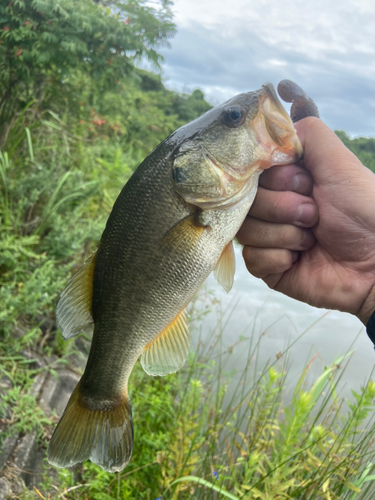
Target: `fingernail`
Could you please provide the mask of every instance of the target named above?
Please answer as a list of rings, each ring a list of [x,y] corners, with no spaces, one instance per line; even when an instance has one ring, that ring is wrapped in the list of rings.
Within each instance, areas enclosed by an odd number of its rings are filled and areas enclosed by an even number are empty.
[[[300,185],[301,180],[301,176],[300,174],[296,174],[292,180],[291,188],[293,192],[297,190],[299,185]]]
[[[310,224],[314,221],[315,217],[315,208],[312,204],[308,203],[307,203],[300,205],[297,210],[296,217],[296,224],[298,225],[302,225]]]
[[[291,183],[291,190],[294,191],[300,191],[306,188],[306,186],[309,181],[308,177],[304,174],[301,173],[294,176]]]

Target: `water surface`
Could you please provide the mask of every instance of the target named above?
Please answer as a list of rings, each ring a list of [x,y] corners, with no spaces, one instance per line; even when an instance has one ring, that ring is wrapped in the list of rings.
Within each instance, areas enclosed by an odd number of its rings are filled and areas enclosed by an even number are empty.
[[[200,324],[203,340],[208,340],[218,324],[218,307],[223,313],[221,323],[224,347],[233,346],[233,352],[229,359],[228,369],[236,369],[238,378],[248,362],[250,339],[243,340],[243,336],[249,338],[252,334],[257,338],[261,335],[260,347],[256,350],[257,364],[260,370],[266,363],[273,362],[285,348],[301,336],[288,352],[288,361],[290,378],[298,379],[307,363],[316,356],[306,380],[313,383],[325,367],[350,350],[354,351],[350,361],[341,380],[341,394],[346,397],[350,395],[351,389],[357,390],[367,381],[374,367],[375,359],[375,352],[362,324],[356,317],[346,313],[315,308],[285,296],[268,288],[264,282],[251,276],[246,269],[241,253],[242,247],[235,245],[236,271],[234,285],[229,295],[225,292],[211,275],[206,282],[205,289],[211,291],[218,300],[218,306],[213,305],[210,312]],[[193,344],[197,342],[197,332],[193,330]]]

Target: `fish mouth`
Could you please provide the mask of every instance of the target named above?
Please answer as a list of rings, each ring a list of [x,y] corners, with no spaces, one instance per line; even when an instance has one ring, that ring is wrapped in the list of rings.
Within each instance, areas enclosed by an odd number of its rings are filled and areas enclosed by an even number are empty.
[[[259,111],[257,117],[263,116],[264,124],[267,134],[265,134],[264,128],[259,122],[254,125],[256,130],[258,124],[258,139],[263,145],[267,147],[271,155],[272,166],[291,163],[299,160],[303,154],[303,149],[295,130],[291,119],[281,103],[273,86],[271,83],[265,83],[258,92],[259,102]]]

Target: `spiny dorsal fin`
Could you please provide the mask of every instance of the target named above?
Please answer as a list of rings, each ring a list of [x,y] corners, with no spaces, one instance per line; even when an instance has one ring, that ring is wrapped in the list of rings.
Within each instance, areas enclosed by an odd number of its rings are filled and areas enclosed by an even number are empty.
[[[184,310],[170,323],[166,329],[162,332],[150,343],[144,349],[141,359],[142,366],[146,373],[153,376],[164,376],[177,371],[183,366],[189,353],[190,345],[190,337],[188,328],[186,311]]]
[[[235,257],[233,245],[233,240],[224,248],[219,260],[216,265],[214,271],[214,275],[219,284],[222,286],[227,293],[230,291],[233,285],[235,270]]]
[[[56,311],[57,324],[64,338],[68,339],[78,334],[86,329],[89,325],[93,323],[92,311],[93,278],[95,266],[95,258],[96,254],[93,254],[83,265],[70,279],[66,287],[61,294]]]

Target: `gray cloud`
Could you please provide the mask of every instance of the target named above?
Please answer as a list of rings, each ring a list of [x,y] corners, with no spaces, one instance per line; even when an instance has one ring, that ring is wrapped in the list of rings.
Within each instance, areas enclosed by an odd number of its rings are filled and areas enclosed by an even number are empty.
[[[165,63],[163,72],[167,86],[178,90],[200,88],[204,91],[208,100],[214,104],[222,101],[237,93],[258,88],[266,81],[270,81],[276,86],[279,81],[286,78],[296,81],[316,101],[323,119],[331,128],[344,130],[353,135],[375,136],[375,73],[369,63],[369,55],[358,39],[354,45],[346,45],[340,52],[332,41],[334,35],[328,31],[328,42],[326,27],[315,26],[305,39],[306,43],[325,40],[325,48],[319,48],[320,58],[313,49],[310,53],[296,44],[263,40],[264,37],[245,29],[241,23],[231,23],[229,37],[222,25],[205,27],[197,23],[190,22],[188,26],[180,27],[176,36],[171,42],[172,50],[164,50]],[[370,61],[373,67],[375,61]]]

